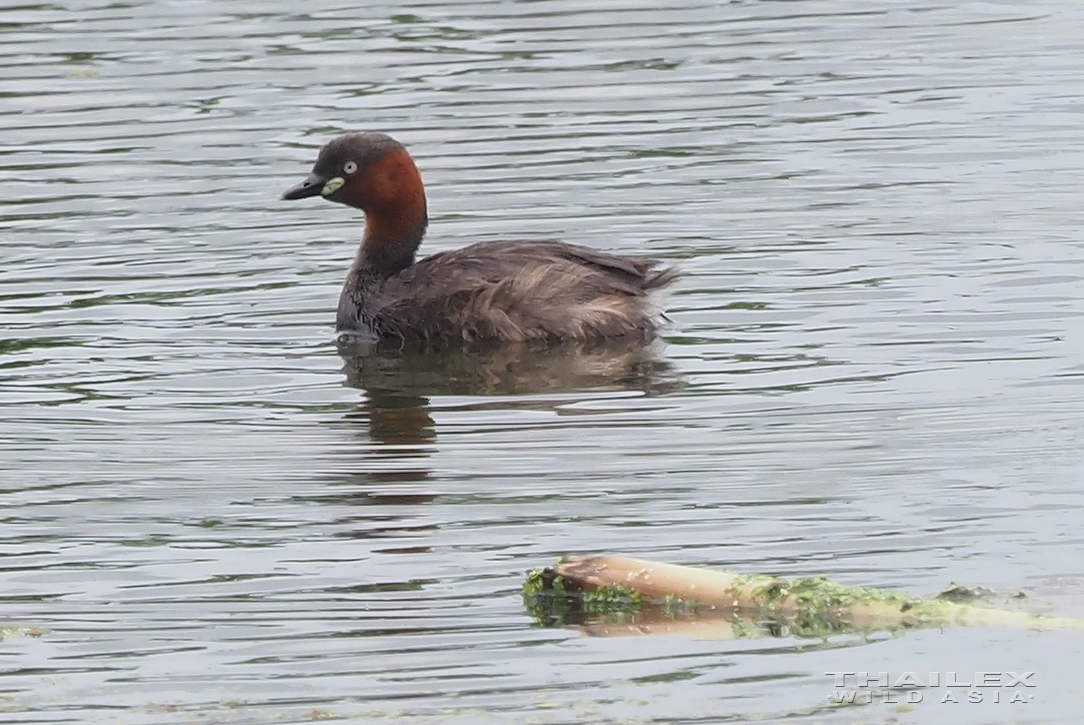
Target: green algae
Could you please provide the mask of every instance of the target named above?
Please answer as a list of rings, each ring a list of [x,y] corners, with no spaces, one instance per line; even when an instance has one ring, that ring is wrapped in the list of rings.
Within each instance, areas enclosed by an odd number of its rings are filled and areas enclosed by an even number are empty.
[[[621,585],[614,585],[589,591],[582,592],[582,598],[584,607],[587,612],[595,614],[634,613],[641,609],[642,599],[639,593]]]
[[[527,612],[539,624],[546,626],[558,626],[586,615],[612,618],[617,621],[624,621],[631,615],[640,611],[643,603],[640,594],[622,585],[615,585],[588,590],[584,590],[570,585],[570,581],[546,569],[537,569],[528,573],[522,588],[522,594]]]

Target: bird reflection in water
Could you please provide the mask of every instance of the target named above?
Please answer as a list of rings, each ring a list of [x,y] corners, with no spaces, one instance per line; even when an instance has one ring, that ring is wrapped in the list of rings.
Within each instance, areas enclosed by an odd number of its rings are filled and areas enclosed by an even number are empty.
[[[473,396],[512,396],[502,403],[492,398],[485,401],[485,408],[551,408],[558,404],[549,399],[525,400],[520,396],[569,392],[639,390],[649,395],[667,393],[681,386],[673,367],[660,356],[661,344],[621,339],[546,346],[527,343],[496,343],[463,347],[413,345],[399,341],[345,341],[340,344],[347,384],[365,391],[365,400],[353,417],[366,419],[372,442],[399,448],[413,445],[424,451],[437,438],[436,426],[429,413],[430,399],[440,395]]]
[[[487,409],[552,410],[568,403],[568,397],[554,398],[553,393],[641,391],[646,395],[660,395],[682,387],[681,378],[661,355],[662,344],[621,339],[553,345],[496,343],[463,347],[404,343],[400,341],[341,341],[339,351],[344,361],[346,384],[364,392],[363,402],[345,417],[361,425],[358,433],[366,436],[367,462],[353,469],[353,480],[365,479],[364,490],[353,494],[360,504],[388,503],[394,497],[397,511],[405,504],[430,503],[437,495],[425,492],[425,483],[430,477],[428,460],[435,450],[439,431],[431,413],[433,399],[443,396],[476,396],[481,399],[455,407],[459,412],[471,406]],[[421,534],[413,525],[399,519],[384,524],[409,537]],[[365,538],[374,534],[371,523],[353,535]],[[423,547],[386,550],[403,553],[427,550]],[[392,492],[404,484],[409,484],[409,490]]]

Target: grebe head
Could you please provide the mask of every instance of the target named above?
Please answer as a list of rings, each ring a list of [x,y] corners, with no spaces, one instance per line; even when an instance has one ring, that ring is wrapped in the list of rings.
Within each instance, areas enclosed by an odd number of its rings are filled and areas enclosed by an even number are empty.
[[[420,174],[406,149],[390,136],[375,132],[347,134],[334,139],[321,148],[311,173],[305,180],[284,193],[281,199],[292,200],[317,196],[362,210],[366,216],[366,228],[359,263],[384,274],[391,274],[413,263],[413,257],[427,226],[426,198]]]
[[[332,140],[321,149],[310,175],[302,182],[286,191],[281,198],[285,200],[295,200],[319,195],[327,199],[368,211],[370,207],[378,208],[402,194],[416,193],[421,190],[421,180],[415,165],[404,147],[389,135],[373,132],[345,134]]]

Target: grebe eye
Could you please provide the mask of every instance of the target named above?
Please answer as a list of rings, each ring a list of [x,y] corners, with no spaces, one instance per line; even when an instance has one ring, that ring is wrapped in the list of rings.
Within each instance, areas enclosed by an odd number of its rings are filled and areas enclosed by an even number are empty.
[[[344,163],[343,170],[348,175],[355,173],[358,167],[355,161],[350,160]]]

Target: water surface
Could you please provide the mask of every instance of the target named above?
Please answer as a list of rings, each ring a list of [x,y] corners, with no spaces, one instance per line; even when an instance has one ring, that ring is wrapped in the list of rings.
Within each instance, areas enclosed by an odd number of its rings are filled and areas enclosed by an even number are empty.
[[[497,2],[297,5],[245,1],[18,4],[0,10],[0,177],[0,339],[0,622],[48,628],[49,634],[0,642],[0,705],[7,723],[277,723],[329,718],[370,722],[557,723],[576,722],[1077,723],[1081,637],[1002,630],[935,630],[899,637],[693,641],[678,637],[608,639],[533,626],[518,596],[524,572],[571,551],[611,551],[680,562],[934,593],[951,581],[1029,591],[1032,609],[1081,615],[1084,430],[1084,244],[1081,229],[1084,8],[1069,0],[1028,3],[771,2],[649,3]],[[360,231],[356,214],[328,203],[278,203],[331,135],[358,128],[391,132],[412,149],[426,179],[432,219],[427,252],[498,237],[555,237],[620,253],[650,253],[688,272],[666,303],[673,325],[655,349],[467,357],[383,350],[344,361],[332,340],[333,304]],[[1027,704],[939,704],[940,690],[912,709],[829,706],[834,671],[1037,671]]]

